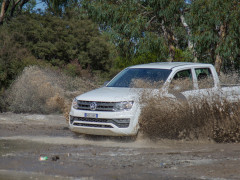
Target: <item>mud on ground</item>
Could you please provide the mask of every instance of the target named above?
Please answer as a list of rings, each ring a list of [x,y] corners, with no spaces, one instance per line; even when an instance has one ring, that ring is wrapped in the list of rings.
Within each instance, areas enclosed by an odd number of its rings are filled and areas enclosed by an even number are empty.
[[[240,179],[240,144],[218,144],[206,140],[190,141],[159,140],[155,141],[140,137],[135,140],[128,138],[120,138],[100,137],[77,135],[70,131],[63,116],[59,115],[40,115],[22,114],[2,113],[0,116],[0,179],[79,179],[83,180],[108,179],[214,179]],[[43,161],[39,161],[39,156],[47,156],[49,160]]]

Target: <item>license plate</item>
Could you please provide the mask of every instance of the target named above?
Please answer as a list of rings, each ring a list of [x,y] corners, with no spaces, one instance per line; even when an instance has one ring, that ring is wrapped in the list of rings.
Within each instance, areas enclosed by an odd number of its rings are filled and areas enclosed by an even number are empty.
[[[98,114],[92,113],[85,113],[84,117],[85,115],[85,117],[94,118],[98,118]]]

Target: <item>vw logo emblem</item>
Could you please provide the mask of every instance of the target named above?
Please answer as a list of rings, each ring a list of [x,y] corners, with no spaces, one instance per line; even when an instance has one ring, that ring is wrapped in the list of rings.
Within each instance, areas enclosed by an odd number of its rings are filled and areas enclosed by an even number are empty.
[[[97,103],[96,102],[92,102],[90,105],[90,110],[94,111],[94,109],[95,111],[97,107]]]

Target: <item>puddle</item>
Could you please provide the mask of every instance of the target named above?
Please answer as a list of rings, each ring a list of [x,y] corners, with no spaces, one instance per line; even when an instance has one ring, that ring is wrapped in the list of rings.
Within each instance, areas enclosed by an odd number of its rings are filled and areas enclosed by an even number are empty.
[[[59,137],[39,136],[13,136],[11,137],[0,137],[0,140],[21,140],[30,141],[38,143],[42,143],[59,145],[63,144],[64,145],[90,145],[106,147],[115,147],[144,148],[158,148],[167,149],[171,148],[167,146],[162,144],[158,143],[151,142],[147,140],[139,140],[132,142],[127,142],[123,141],[123,142],[107,140],[102,140],[96,141],[92,140],[88,140],[81,138],[77,139],[72,137]]]

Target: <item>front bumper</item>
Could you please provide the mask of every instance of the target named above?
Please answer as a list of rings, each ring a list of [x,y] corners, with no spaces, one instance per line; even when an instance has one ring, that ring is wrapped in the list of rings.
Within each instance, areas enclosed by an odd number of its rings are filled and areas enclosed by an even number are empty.
[[[73,108],[71,108],[69,119],[69,125],[70,129],[74,132],[85,134],[97,135],[116,136],[132,136],[137,134],[138,130],[138,119],[140,112],[138,109],[134,109],[130,111],[114,112],[93,111],[81,110],[77,110]],[[86,117],[86,113],[87,115],[91,114],[95,116],[96,117]]]

